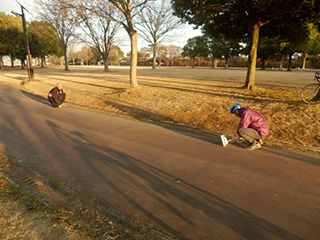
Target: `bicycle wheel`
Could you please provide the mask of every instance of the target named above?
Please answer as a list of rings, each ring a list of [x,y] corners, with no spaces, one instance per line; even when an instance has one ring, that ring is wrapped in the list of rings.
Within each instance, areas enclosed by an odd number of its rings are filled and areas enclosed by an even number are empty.
[[[318,104],[320,103],[320,85],[318,84],[308,84],[310,85],[306,85],[301,91],[301,93],[300,95],[302,100],[307,104],[313,105]]]

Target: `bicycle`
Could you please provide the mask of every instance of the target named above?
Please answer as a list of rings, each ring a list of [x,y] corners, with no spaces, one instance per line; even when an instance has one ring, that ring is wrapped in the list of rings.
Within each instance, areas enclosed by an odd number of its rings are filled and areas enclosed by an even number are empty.
[[[320,104],[320,72],[316,72],[315,74],[314,81],[318,81],[318,83],[315,83],[307,85],[303,87],[300,94],[302,101],[306,103],[306,104],[313,105]]]

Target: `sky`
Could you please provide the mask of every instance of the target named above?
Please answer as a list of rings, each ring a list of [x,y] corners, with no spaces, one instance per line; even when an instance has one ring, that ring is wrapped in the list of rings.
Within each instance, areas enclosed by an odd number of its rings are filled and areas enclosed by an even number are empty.
[[[19,4],[14,0],[0,0],[0,10],[1,12],[5,12],[6,14],[10,14],[12,10],[16,11],[17,13],[21,13],[21,8]],[[25,8],[29,10],[31,13],[32,7],[34,5],[30,5],[30,0],[29,1],[25,0],[18,0],[21,4],[25,6]],[[25,12],[26,17],[29,21],[32,17],[29,13]]]
[[[189,25],[190,24],[185,24],[184,26],[177,30],[170,32],[169,36],[166,41],[161,44],[167,45],[171,45],[171,44],[183,47],[186,43],[188,39],[202,34],[200,30],[194,30],[193,26]],[[0,0],[0,12],[4,12],[7,14],[11,14],[12,9],[13,10],[21,14],[21,8],[19,4],[14,0]],[[130,41],[128,35],[125,30],[121,30],[117,36],[118,39],[122,39],[120,42],[116,43],[122,50],[124,53],[128,53],[130,50]],[[37,17],[35,13],[33,13],[34,5],[33,0],[18,0],[29,12],[25,12],[25,16],[27,21],[32,21]],[[138,36],[138,50],[149,45],[142,39],[142,38]]]

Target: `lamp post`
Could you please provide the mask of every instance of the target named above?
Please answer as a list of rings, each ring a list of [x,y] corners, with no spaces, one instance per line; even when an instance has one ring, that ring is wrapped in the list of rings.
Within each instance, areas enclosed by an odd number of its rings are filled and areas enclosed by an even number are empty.
[[[33,78],[34,80],[34,72],[32,66],[32,60],[30,52],[29,42],[27,34],[27,28],[25,19],[24,10],[25,8],[19,3],[17,3],[21,6],[21,10],[22,14],[18,14],[17,12],[13,11],[11,11],[11,13],[22,18],[23,27],[25,39],[25,44],[27,55],[27,64],[28,78],[30,82]]]

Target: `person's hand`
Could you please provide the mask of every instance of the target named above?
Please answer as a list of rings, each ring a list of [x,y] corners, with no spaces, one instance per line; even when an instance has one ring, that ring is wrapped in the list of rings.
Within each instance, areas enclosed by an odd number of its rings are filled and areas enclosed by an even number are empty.
[[[236,136],[234,136],[230,141],[231,144],[234,144],[236,141]]]
[[[241,137],[237,134],[236,133],[232,139],[230,139],[230,143],[233,144],[237,142],[238,143],[242,142]]]

